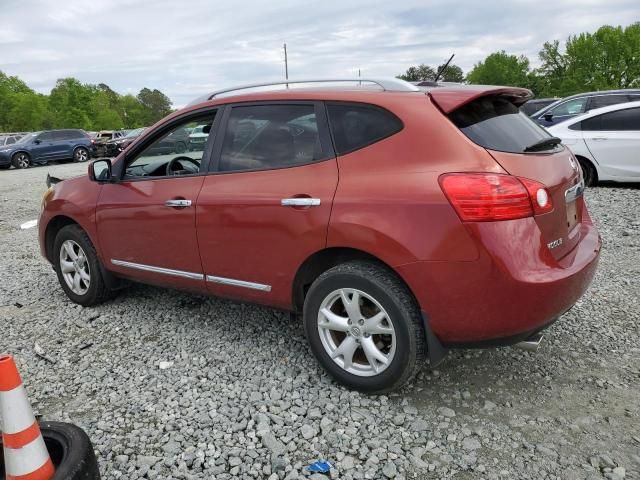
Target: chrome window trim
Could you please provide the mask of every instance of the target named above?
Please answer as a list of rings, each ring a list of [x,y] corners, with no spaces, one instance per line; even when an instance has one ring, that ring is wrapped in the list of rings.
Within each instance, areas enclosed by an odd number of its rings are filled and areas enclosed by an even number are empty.
[[[270,292],[272,286],[263,284],[252,282],[245,281],[222,277],[207,275],[205,280],[208,282],[220,284],[247,288],[261,291]]]
[[[204,280],[204,275],[202,274],[171,269],[141,264],[125,261],[115,259],[111,259],[111,264],[127,268],[144,271],[163,274],[167,275],[196,280]]]

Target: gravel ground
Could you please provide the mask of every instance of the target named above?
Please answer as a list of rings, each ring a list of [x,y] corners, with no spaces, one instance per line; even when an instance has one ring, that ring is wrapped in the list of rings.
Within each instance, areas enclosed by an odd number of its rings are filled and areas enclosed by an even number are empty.
[[[640,478],[640,190],[638,186],[600,187],[588,190],[587,200],[605,242],[596,281],[583,299],[548,330],[540,350],[535,354],[512,349],[454,351],[436,371],[425,367],[414,383],[390,396],[367,396],[338,387],[319,368],[308,349],[301,324],[281,312],[136,284],[106,305],[84,309],[67,301],[50,267],[39,255],[36,229],[19,230],[21,223],[37,217],[47,171],[63,178],[86,171],[86,165],[70,164],[0,172],[0,350],[14,353],[36,411],[46,419],[76,422],[90,434],[105,478],[297,478],[305,476],[303,467],[320,457],[335,463],[331,478],[580,479]],[[34,354],[35,341],[46,351],[49,361]]]

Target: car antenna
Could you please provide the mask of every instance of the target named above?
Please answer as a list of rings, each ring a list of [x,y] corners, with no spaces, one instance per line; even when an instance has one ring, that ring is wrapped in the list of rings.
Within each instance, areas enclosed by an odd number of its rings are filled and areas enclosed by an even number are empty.
[[[448,61],[442,66],[437,73],[435,79],[434,77],[434,82],[437,82],[440,77],[444,72],[447,68],[454,57],[455,56],[455,52],[454,54],[452,54]]]

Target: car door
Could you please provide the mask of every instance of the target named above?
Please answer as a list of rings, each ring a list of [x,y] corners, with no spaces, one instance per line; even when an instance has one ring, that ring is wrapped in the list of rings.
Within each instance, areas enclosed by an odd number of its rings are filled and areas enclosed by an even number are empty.
[[[53,159],[53,153],[55,152],[54,139],[54,131],[47,131],[39,134],[33,141],[30,150],[33,162],[45,162]]]
[[[96,207],[96,221],[98,228],[98,237],[105,262],[109,269],[121,275],[151,283],[163,284],[204,292],[205,287],[196,234],[196,200],[203,183],[210,156],[210,142],[205,143],[202,149],[184,153],[171,152],[165,155],[153,155],[154,147],[177,129],[198,122],[209,125],[215,132],[216,110],[211,109],[179,118],[164,126],[114,166],[114,175],[119,181],[104,184]]]
[[[582,121],[581,126],[583,138],[588,148],[603,171],[613,177],[640,177],[640,107],[622,109],[607,113]]]
[[[227,108],[223,121],[225,128],[216,145],[212,174],[206,177],[198,201],[196,213],[200,253],[209,291],[214,294],[284,307],[291,306],[292,284],[296,271],[306,258],[325,247],[330,212],[338,181],[338,168],[331,144],[324,108],[320,102],[289,102],[236,105]]]

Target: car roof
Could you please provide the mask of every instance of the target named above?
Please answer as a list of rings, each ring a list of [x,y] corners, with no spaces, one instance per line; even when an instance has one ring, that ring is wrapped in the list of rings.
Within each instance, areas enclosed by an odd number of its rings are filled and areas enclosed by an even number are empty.
[[[640,107],[640,101],[634,101],[632,102],[627,102],[603,107],[591,110],[588,112],[583,114],[577,115],[565,121],[559,123],[556,125],[562,126],[566,128],[580,121],[581,121],[610,112],[632,108],[636,108]],[[551,129],[555,127],[555,126],[547,127]]]

